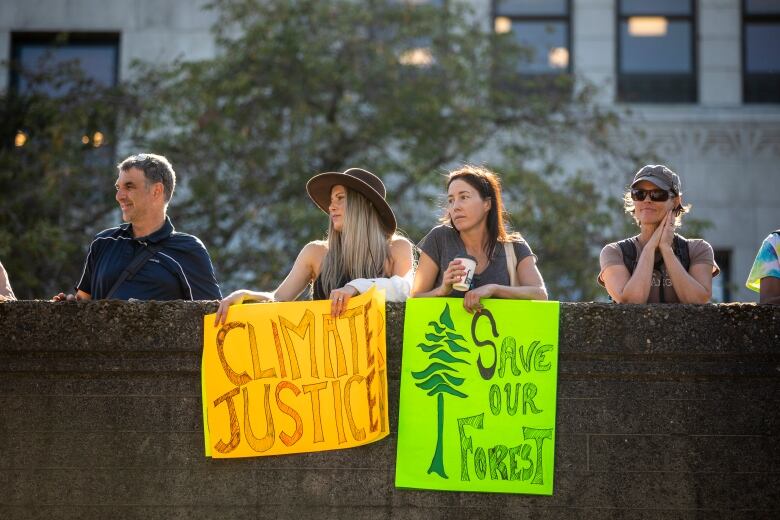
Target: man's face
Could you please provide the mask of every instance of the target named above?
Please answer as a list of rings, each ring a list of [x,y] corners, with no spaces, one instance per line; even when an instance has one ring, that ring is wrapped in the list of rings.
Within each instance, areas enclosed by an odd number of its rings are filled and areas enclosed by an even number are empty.
[[[161,190],[161,185],[155,184],[148,186],[143,171],[137,168],[131,168],[125,171],[120,171],[116,184],[116,199],[119,204],[122,214],[123,221],[128,222],[141,221],[150,214],[154,212],[156,198],[155,194]]]

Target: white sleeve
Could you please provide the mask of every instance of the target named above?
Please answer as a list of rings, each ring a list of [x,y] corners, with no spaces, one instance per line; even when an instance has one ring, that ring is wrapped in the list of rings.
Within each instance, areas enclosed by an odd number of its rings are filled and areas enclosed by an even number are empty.
[[[403,302],[409,297],[412,283],[413,271],[411,270],[404,276],[395,275],[389,278],[375,278],[371,279],[361,278],[353,280],[346,284],[354,288],[360,293],[364,293],[373,286],[386,291],[386,301],[391,302]]]

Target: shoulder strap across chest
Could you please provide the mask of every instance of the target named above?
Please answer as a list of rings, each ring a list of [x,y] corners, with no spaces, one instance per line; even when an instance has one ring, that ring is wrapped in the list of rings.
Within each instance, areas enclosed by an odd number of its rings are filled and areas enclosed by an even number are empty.
[[[107,299],[111,299],[120,287],[127,279],[131,279],[151,257],[162,249],[163,245],[159,242],[154,244],[145,246],[136,254],[132,260],[119,276],[105,297]]]
[[[504,245],[507,267],[508,272],[510,280],[510,285],[514,286],[518,285],[517,274],[517,258],[515,252],[514,247],[512,242],[504,242],[503,245]]]
[[[618,242],[623,258],[623,262],[630,274],[633,274],[637,263],[637,249],[633,240],[629,238]],[[690,267],[690,256],[688,242],[682,235],[675,234],[673,240],[672,248],[675,255],[680,261],[685,270],[688,271]],[[661,258],[654,266],[654,270],[659,270],[664,262]]]

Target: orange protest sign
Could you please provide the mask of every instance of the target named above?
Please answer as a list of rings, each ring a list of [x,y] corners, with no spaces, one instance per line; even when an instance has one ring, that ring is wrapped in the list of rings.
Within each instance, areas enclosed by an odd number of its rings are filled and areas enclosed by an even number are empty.
[[[204,347],[202,369],[204,424],[207,457],[222,458],[274,455],[348,448],[376,441],[388,435],[385,314],[385,292],[372,290],[350,299],[347,311],[337,318],[330,316],[330,301],[250,304],[231,307],[226,322],[218,327],[214,327],[214,314],[204,316]]]

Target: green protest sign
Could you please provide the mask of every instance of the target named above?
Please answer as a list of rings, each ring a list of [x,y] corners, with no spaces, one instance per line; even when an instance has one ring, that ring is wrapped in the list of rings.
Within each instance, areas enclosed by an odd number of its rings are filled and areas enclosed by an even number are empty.
[[[395,486],[411,488],[552,495],[553,486],[558,352],[559,302],[488,300],[482,313],[472,315],[464,311],[461,298],[424,298],[407,300],[402,363]]]

